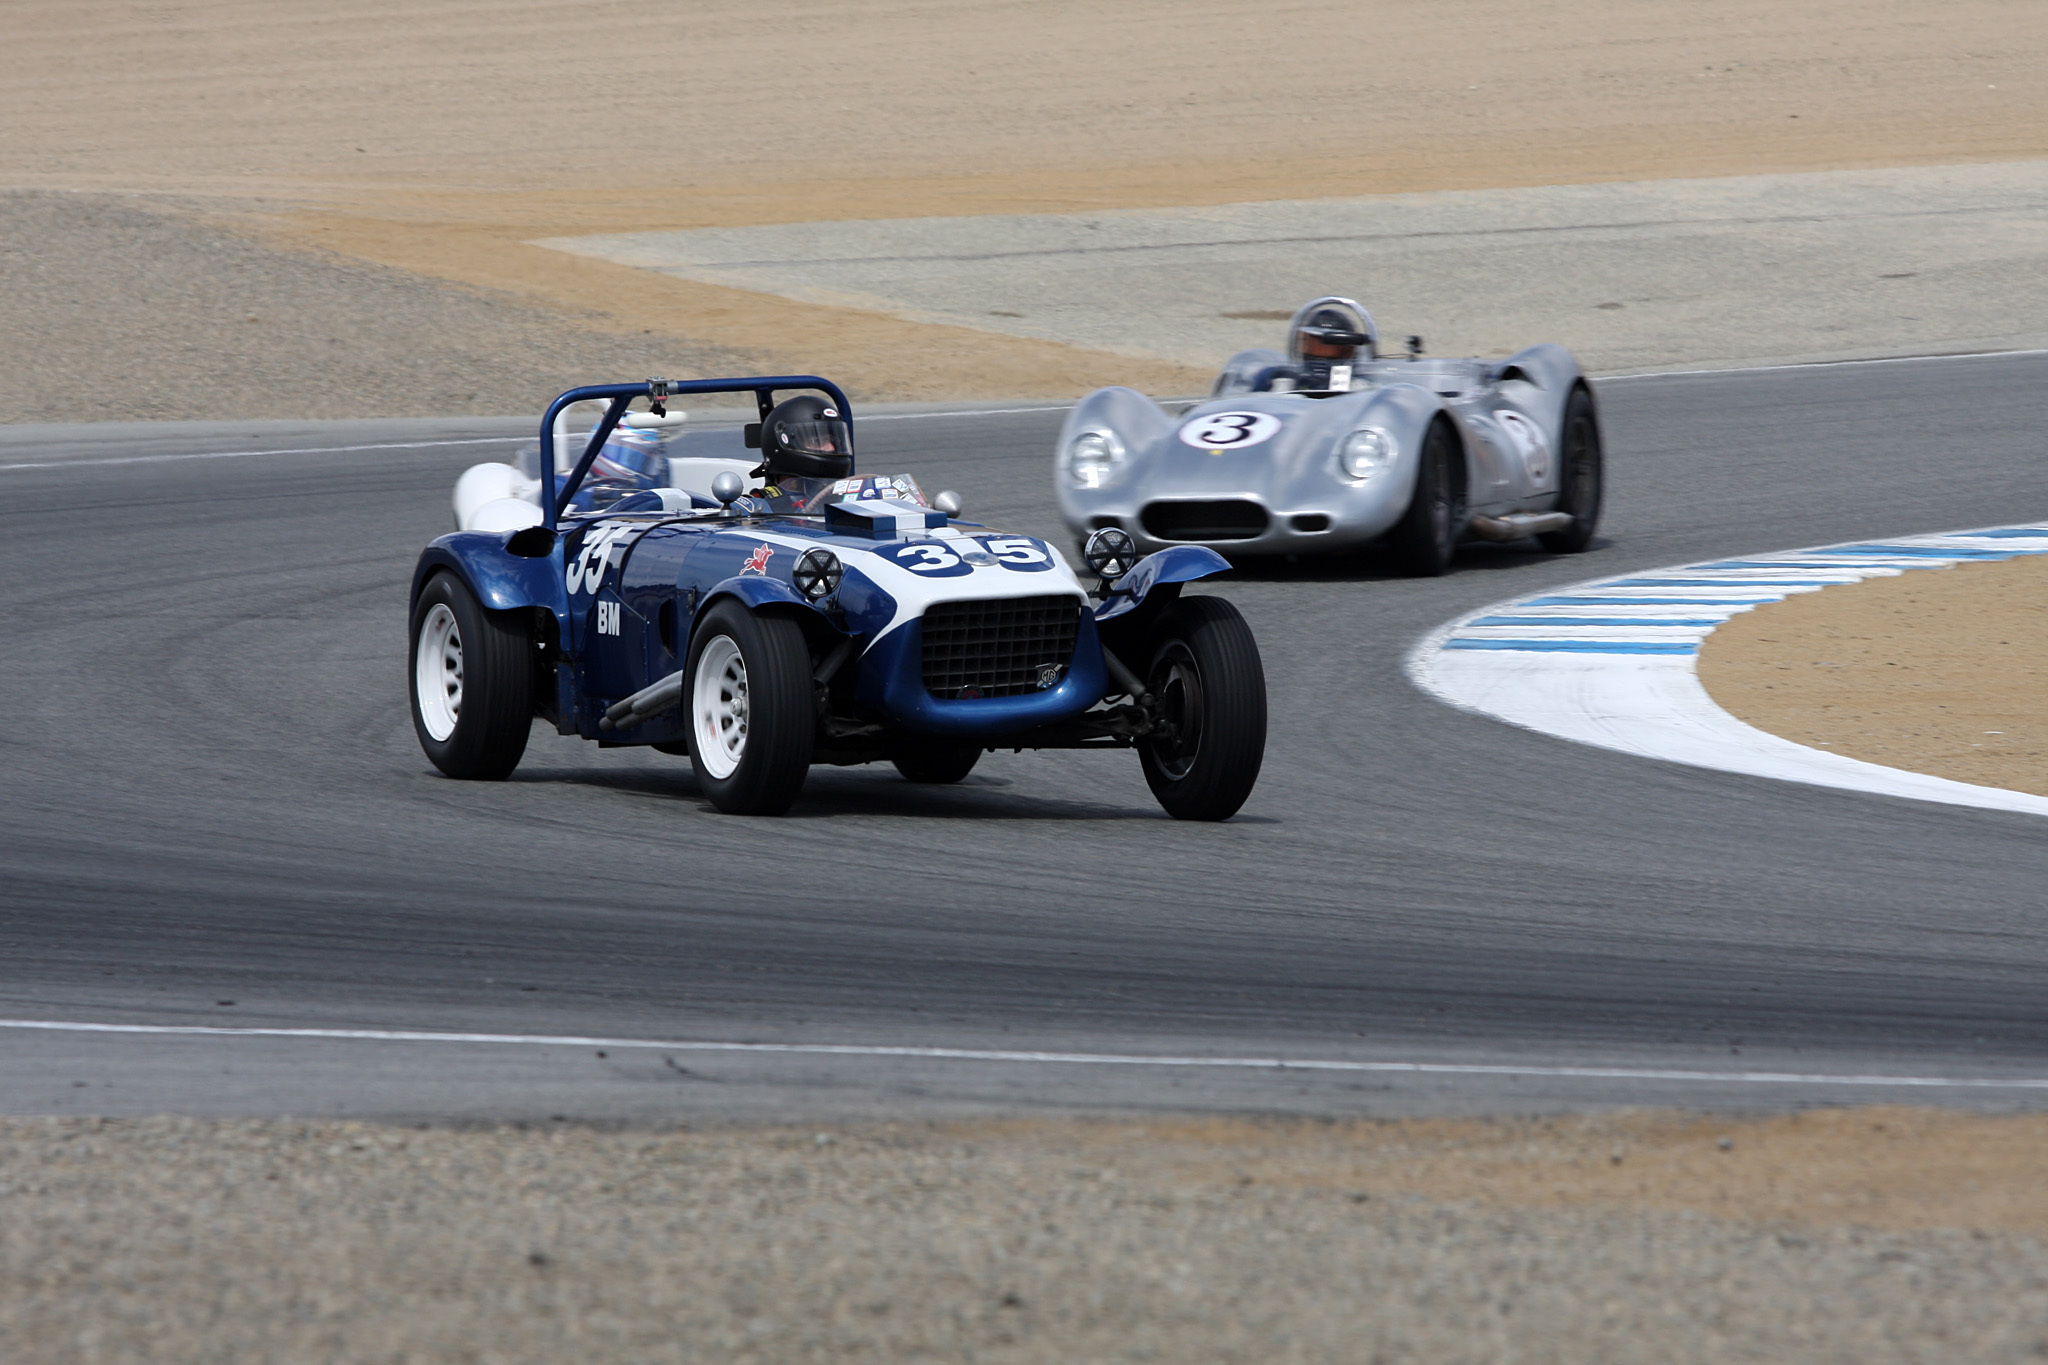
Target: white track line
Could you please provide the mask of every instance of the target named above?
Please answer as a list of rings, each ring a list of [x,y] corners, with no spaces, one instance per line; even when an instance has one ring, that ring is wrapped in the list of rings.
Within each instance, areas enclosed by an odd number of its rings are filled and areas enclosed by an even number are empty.
[[[280,456],[293,456],[472,445],[513,443],[532,439],[525,435],[352,445],[336,447],[287,448],[243,451],[217,451],[85,458],[0,464],[0,473],[12,471],[159,463]],[[954,417],[971,417],[1069,411],[1074,404],[920,413],[875,414],[860,418],[862,423]],[[732,422],[744,420],[743,415],[734,415]]]
[[[1705,368],[1621,373],[1593,376],[1602,384],[1641,379],[1773,373],[1853,366],[1890,365],[1945,361],[1974,360],[2048,355],[2048,349],[2038,348],[1922,354],[1918,355],[1870,357],[1737,366],[1724,368]]]
[[[1472,612],[1430,633],[1410,652],[1406,669],[1417,686],[1454,706],[1549,735],[1645,757],[1769,778],[1986,809],[2048,816],[2048,798],[1887,767],[1800,744],[1749,726],[1718,706],[1697,679],[1697,654],[1706,637],[1728,618],[1796,593],[1913,570],[2048,553],[2048,525],[2021,525],[1816,547],[1639,571],[1553,589]]]
[[[914,413],[873,414],[857,418],[860,423],[901,420],[922,420],[951,417],[975,417],[993,415],[1011,415],[1070,411],[1077,404],[1067,403],[1037,406],[988,409],[956,410]]]
[[[88,466],[122,465],[273,456],[290,456],[506,443],[529,439],[523,436],[485,437],[353,445],[336,447],[291,448],[243,451],[223,451],[84,458],[49,461],[0,464],[0,472],[20,470],[61,469]]]
[[[1464,1076],[1514,1076],[1600,1080],[1638,1080],[1720,1084],[2024,1090],[2048,1090],[2048,1077],[1997,1078],[1618,1067],[1478,1064],[1267,1057],[1218,1057],[807,1043],[752,1043],[583,1036],[437,1032],[394,1030],[151,1025],[0,1019],[0,1029],[62,1033],[593,1048],[648,1051],[943,1060],[990,1063],[1065,1064],[1210,1069]]]
[[[292,448],[252,451],[233,451],[92,458],[0,464],[0,474],[9,471],[223,459],[320,454],[500,443],[526,440],[524,435],[314,448]],[[1595,377],[1602,384],[1644,379],[1767,373],[1847,366],[1878,365],[2048,355],[2048,350],[2028,349],[1911,356],[1878,357],[1725,368],[1622,373]],[[872,414],[859,419],[861,423],[1071,411],[1072,403],[1035,406],[953,410],[919,413]],[[1165,399],[1170,403],[1191,403],[1204,401],[1201,397]],[[745,420],[741,414],[730,420]]]

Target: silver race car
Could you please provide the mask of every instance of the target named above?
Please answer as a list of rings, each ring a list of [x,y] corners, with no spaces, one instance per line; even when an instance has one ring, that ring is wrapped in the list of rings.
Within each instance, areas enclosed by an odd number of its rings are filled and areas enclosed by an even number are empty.
[[[1548,550],[1570,554],[1588,548],[1600,513],[1603,476],[1599,418],[1591,390],[1571,353],[1556,345],[1531,346],[1504,361],[1423,358],[1420,338],[1410,337],[1405,358],[1381,358],[1374,320],[1353,300],[1329,295],[1301,307],[1288,324],[1288,354],[1260,348],[1231,357],[1208,399],[1176,417],[1134,389],[1110,387],[1086,396],[1064,424],[1056,456],[1055,485],[1065,524],[1079,537],[1106,528],[1124,529],[1146,551],[1196,542],[1235,556],[1318,553],[1356,548],[1384,537],[1402,567],[1416,575],[1442,574],[1462,538],[1511,541],[1534,535]]]

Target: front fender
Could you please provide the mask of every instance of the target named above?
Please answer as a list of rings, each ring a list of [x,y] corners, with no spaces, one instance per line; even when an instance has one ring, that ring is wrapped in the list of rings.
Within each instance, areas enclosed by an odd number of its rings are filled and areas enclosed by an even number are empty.
[[[727,578],[717,583],[704,593],[696,617],[700,618],[716,602],[735,597],[752,611],[770,605],[790,605],[799,607],[824,619],[816,606],[788,583],[762,574],[744,574]]]
[[[1115,586],[1095,611],[1097,622],[1110,620],[1136,610],[1143,605],[1148,593],[1164,585],[1177,585],[1229,570],[1231,565],[1220,553],[1206,547],[1189,545],[1171,547],[1146,556],[1116,582]]]
[[[1072,531],[1085,532],[1089,511],[1105,496],[1112,497],[1142,475],[1146,452],[1173,432],[1177,420],[1151,398],[1128,387],[1109,387],[1089,394],[1071,411],[1063,425],[1055,453],[1053,481],[1064,521]],[[1083,488],[1074,483],[1068,472],[1068,452],[1075,439],[1086,431],[1110,432],[1125,448],[1127,456],[1099,487]]]
[[[532,558],[512,554],[506,547],[512,532],[455,532],[436,539],[421,554],[412,579],[409,603],[416,600],[428,577],[438,570],[449,570],[468,586],[486,608],[497,610],[544,608],[564,620],[568,609],[561,549],[558,541],[546,557]]]

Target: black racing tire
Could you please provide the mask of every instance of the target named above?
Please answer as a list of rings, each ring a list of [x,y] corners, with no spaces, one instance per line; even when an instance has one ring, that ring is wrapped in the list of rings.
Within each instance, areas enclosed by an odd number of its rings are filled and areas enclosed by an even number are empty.
[[[1604,453],[1597,410],[1589,390],[1581,386],[1574,389],[1567,403],[1560,426],[1559,491],[1556,509],[1573,515],[1573,525],[1558,531],[1540,533],[1537,539],[1545,549],[1555,553],[1579,553],[1588,548],[1596,532],[1604,495]]]
[[[974,769],[984,750],[979,745],[920,738],[900,741],[891,752],[891,761],[902,776],[910,782],[922,784],[953,784],[962,780]]]
[[[717,809],[730,814],[781,815],[793,804],[809,773],[817,722],[810,653],[800,626],[782,614],[753,612],[729,600],[712,608],[691,636],[683,698],[690,729],[690,752],[701,790]]]
[[[1415,486],[1409,505],[1389,537],[1397,564],[1411,577],[1441,576],[1449,569],[1466,519],[1457,466],[1464,459],[1461,444],[1446,419],[1439,418],[1431,424],[1419,455]]]
[[[419,742],[430,761],[447,777],[466,780],[503,780],[517,767],[528,741],[533,714],[534,641],[520,614],[486,610],[469,587],[453,574],[442,570],[429,579],[413,605],[408,665],[412,716]]]
[[[1164,810],[1178,820],[1220,821],[1236,814],[1255,786],[1262,764],[1267,728],[1267,696],[1262,664],[1255,639],[1236,606],[1221,598],[1198,596],[1177,600],[1155,632],[1145,679],[1162,729],[1137,743],[1146,781]]]

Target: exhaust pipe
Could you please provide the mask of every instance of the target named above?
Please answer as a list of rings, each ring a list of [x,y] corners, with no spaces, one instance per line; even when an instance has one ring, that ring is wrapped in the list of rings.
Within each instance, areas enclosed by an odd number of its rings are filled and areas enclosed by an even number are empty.
[[[683,683],[683,673],[678,671],[610,707],[598,724],[603,731],[628,728],[680,705]]]
[[[1475,515],[1468,522],[1472,533],[1482,539],[1497,542],[1508,542],[1544,533],[1563,530],[1572,525],[1574,518],[1568,513],[1553,511],[1512,513],[1498,517]]]

